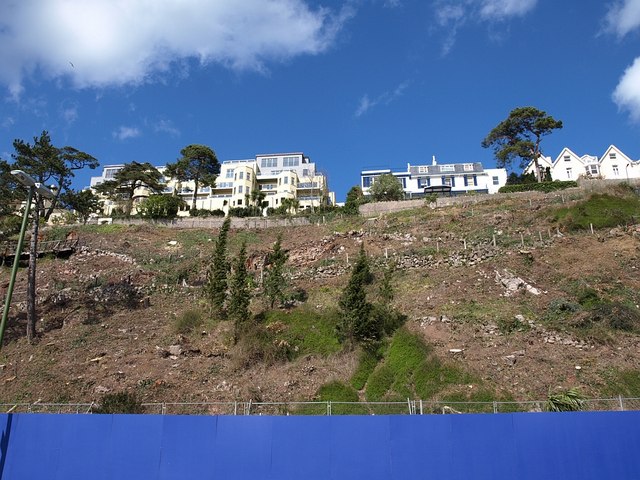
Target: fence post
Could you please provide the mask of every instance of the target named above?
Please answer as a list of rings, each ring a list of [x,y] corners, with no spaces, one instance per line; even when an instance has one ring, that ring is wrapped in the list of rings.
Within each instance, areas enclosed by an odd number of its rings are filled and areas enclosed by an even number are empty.
[[[331,416],[331,401],[327,401],[327,415],[330,416]]]
[[[493,403],[493,412],[494,414],[498,413],[498,404],[495,400]]]
[[[624,411],[624,408],[623,399],[622,395],[619,395],[619,402],[620,410],[623,411]]]

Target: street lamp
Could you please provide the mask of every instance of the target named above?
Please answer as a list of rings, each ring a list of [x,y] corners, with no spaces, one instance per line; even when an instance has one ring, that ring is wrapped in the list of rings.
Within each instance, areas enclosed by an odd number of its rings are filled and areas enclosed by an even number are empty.
[[[22,251],[22,246],[26,229],[30,209],[34,193],[50,199],[54,198],[53,193],[48,188],[37,182],[30,176],[21,170],[12,170],[11,172],[21,184],[28,188],[28,195],[20,231],[13,262],[11,275],[1,321],[0,324],[0,349],[1,349],[14,287],[19,262]]]

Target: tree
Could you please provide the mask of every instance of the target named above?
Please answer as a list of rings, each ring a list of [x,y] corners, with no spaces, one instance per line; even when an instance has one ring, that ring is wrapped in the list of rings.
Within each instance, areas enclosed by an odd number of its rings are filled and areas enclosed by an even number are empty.
[[[61,203],[66,207],[75,211],[84,224],[86,224],[91,214],[100,212],[102,209],[102,202],[99,197],[94,194],[91,190],[84,190],[77,192],[73,190],[69,190],[61,196]]]
[[[230,283],[230,289],[228,312],[229,319],[233,320],[234,326],[234,343],[237,343],[245,322],[249,320],[250,312],[249,313],[250,295],[248,284],[248,277],[246,265],[247,256],[246,255],[246,245],[244,241],[234,263],[233,268],[233,272]]]
[[[545,112],[532,107],[520,107],[511,111],[508,117],[493,129],[481,143],[484,148],[493,147],[498,167],[509,169],[516,158],[520,158],[520,168],[524,169],[532,162],[534,163],[536,178],[541,182],[544,178],[544,172],[540,172],[539,159],[542,153],[540,146],[542,137],[550,134],[553,130],[562,128],[562,121],[556,120]]]
[[[224,314],[228,283],[227,276],[230,268],[226,253],[227,247],[227,240],[231,222],[231,218],[227,217],[223,223],[216,241],[213,257],[208,272],[208,279],[205,290],[215,315],[220,319]]]
[[[281,303],[284,299],[284,293],[286,286],[286,282],[284,276],[284,266],[288,258],[288,254],[281,248],[281,236],[279,235],[273,246],[273,250],[268,254],[266,263],[269,267],[265,275],[263,287],[265,295],[269,301],[270,308],[274,308],[276,302]]]
[[[402,200],[404,197],[404,191],[400,180],[392,174],[384,174],[375,178],[375,180],[371,186],[369,191],[374,201],[385,201]]]
[[[198,192],[200,185],[205,186],[215,186],[216,177],[220,170],[220,165],[214,151],[209,147],[204,145],[192,144],[182,149],[180,153],[183,156],[174,163],[167,164],[166,173],[171,176],[180,181],[193,181],[195,185],[193,195],[191,209],[195,211]]]
[[[47,131],[43,131],[40,137],[34,137],[33,145],[18,139],[14,140],[13,144],[15,152],[12,156],[15,161],[11,168],[23,170],[37,182],[45,186],[53,186],[52,190],[55,195],[54,199],[50,201],[45,209],[43,204],[36,202],[41,208],[41,214],[47,221],[56,207],[60,197],[70,188],[72,179],[76,170],[87,168],[95,169],[99,164],[98,160],[86,153],[69,146],[59,148],[52,145],[50,136]]]
[[[144,188],[154,193],[160,193],[164,190],[164,186],[160,184],[163,175],[153,166],[149,163],[139,163],[134,161],[127,164],[115,174],[114,180],[106,181],[94,187],[97,192],[107,195],[111,199],[124,202],[124,212],[127,216],[131,214],[133,203],[138,189]]]
[[[371,316],[372,306],[367,300],[365,286],[372,280],[369,264],[363,244],[362,244],[348,283],[341,295],[339,301],[339,306],[342,312],[342,317],[338,332],[341,341],[351,347],[358,341],[378,340],[381,335],[380,328],[371,325]]]
[[[10,172],[13,168],[4,160],[0,159],[0,217],[7,215],[14,215],[16,207],[20,201],[18,194],[19,191],[16,187],[15,177]]]
[[[359,212],[359,207],[362,203],[363,199],[363,193],[361,187],[356,185],[351,188],[346,195],[346,199],[345,204],[343,208],[343,213],[350,215],[357,215]]]
[[[161,195],[152,195],[142,201],[138,208],[139,213],[146,218],[157,219],[174,218],[180,209],[184,204],[183,200],[177,196],[160,194]]]
[[[36,273],[37,249],[39,226],[41,216],[46,221],[54,210],[61,194],[69,189],[74,171],[85,167],[96,168],[99,162],[91,155],[68,146],[60,148],[53,146],[48,132],[43,131],[40,137],[34,137],[33,145],[16,138],[13,143],[15,153],[11,155],[14,160],[13,168],[21,170],[31,176],[36,183],[46,186],[54,182],[54,195],[46,206],[43,196],[36,190],[33,196],[32,222],[29,262],[27,277],[27,338],[30,342],[35,338],[36,316]]]

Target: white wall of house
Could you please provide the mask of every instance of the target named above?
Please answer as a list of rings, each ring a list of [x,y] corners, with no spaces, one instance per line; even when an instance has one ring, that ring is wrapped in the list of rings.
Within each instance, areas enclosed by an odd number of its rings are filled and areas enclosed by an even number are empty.
[[[568,148],[564,148],[554,160],[550,157],[540,157],[539,162],[542,172],[549,166],[553,180],[577,180],[582,177],[620,180],[635,179],[640,178],[640,160],[633,160],[615,146],[611,144],[601,157],[586,155],[580,156]],[[533,162],[524,170],[524,173],[536,172]]]
[[[426,187],[435,187],[445,185],[450,186],[453,195],[457,195],[469,193],[497,193],[498,189],[506,184],[507,176],[506,169],[484,169],[479,162],[459,164],[438,164],[434,157],[432,164],[408,165],[406,171],[393,171],[389,169],[370,169],[361,171],[361,187],[365,195],[369,194],[371,185],[375,182],[377,177],[384,174],[393,174],[401,183],[406,196],[410,197],[424,195]]]

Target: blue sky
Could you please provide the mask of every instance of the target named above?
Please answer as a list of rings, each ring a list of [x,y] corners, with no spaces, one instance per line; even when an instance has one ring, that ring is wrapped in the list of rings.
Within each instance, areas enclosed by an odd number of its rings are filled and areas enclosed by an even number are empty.
[[[0,156],[9,161],[14,138],[28,140],[48,129],[56,146],[72,145],[97,157],[102,165],[138,161],[162,165],[175,160],[184,146],[195,142],[212,146],[220,160],[247,158],[264,153],[303,151],[328,175],[331,188],[342,201],[348,189],[359,182],[359,171],[370,166],[399,168],[431,161],[432,154],[442,163],[481,161],[487,168],[496,165],[491,151],[479,146],[485,135],[515,107],[533,105],[564,121],[564,128],[543,140],[543,153],[555,157],[565,145],[579,154],[601,155],[613,143],[634,159],[640,158],[640,0],[330,0],[323,2],[298,0],[0,0]],[[78,172],[74,187],[87,187],[92,171]]]

